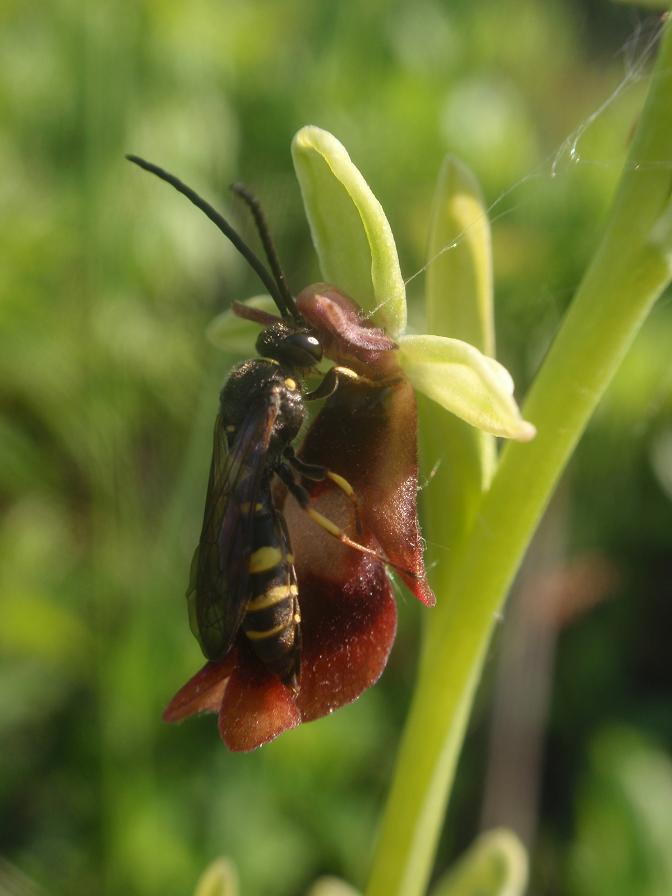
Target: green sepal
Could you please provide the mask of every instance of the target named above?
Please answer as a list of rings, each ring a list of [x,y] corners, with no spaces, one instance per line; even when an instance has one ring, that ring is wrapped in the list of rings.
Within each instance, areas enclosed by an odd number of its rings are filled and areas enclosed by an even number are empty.
[[[312,237],[319,259],[323,278],[356,301],[393,339],[406,328],[406,309],[405,286],[391,229],[382,207],[341,143],[330,133],[314,126],[306,126],[297,132],[292,142],[292,154]]]

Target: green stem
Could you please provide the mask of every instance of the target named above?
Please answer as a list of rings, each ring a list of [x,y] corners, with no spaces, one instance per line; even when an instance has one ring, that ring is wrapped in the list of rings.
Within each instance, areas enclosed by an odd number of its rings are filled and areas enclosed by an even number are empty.
[[[672,191],[672,29],[668,22],[652,84],[616,198],[606,233],[529,395],[523,415],[537,426],[539,436],[530,444],[509,443],[468,536],[448,567],[445,561],[437,567],[434,583],[440,603],[430,623],[415,693],[397,762],[395,776],[385,811],[367,896],[420,896],[425,890],[467,722],[491,634],[509,587],[560,474],[598,402],[651,307],[672,278],[672,244],[670,202]]]

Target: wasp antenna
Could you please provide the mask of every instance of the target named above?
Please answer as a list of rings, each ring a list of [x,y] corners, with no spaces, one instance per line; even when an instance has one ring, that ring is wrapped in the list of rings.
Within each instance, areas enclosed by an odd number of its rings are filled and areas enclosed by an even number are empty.
[[[275,281],[262,262],[223,216],[193,190],[176,177],[160,167],[133,154],[127,154],[125,158],[143,169],[153,174],[170,185],[188,199],[208,217],[229,240],[245,259],[258,276],[284,316],[290,311],[294,313],[295,306],[292,299],[292,305],[288,307],[283,292]]]
[[[293,297],[288,287],[285,275],[280,264],[276,249],[272,240],[266,219],[258,199],[243,183],[235,183],[230,186],[231,190],[243,199],[252,213],[268,262],[280,292],[288,310],[296,320],[302,320],[297,308]]]

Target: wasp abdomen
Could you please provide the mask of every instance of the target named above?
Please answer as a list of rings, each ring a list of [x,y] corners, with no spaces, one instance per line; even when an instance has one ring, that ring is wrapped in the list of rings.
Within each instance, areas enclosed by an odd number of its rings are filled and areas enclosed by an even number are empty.
[[[246,606],[242,629],[258,658],[286,683],[297,687],[300,658],[300,617],[297,586],[292,557],[289,553],[286,538],[270,503],[264,502],[256,507],[252,539],[253,549],[249,558],[250,596]]]

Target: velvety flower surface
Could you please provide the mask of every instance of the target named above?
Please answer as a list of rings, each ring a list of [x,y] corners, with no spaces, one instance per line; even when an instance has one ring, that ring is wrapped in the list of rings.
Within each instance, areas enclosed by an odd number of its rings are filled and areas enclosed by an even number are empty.
[[[204,710],[218,712],[220,736],[231,750],[252,750],[302,721],[314,720],[355,699],[378,679],[386,663],[396,632],[396,606],[382,556],[391,563],[418,598],[430,606],[435,600],[426,580],[416,508],[417,482],[417,424],[414,393],[395,362],[396,346],[384,333],[361,319],[357,305],[331,288],[320,285],[304,290],[297,300],[300,310],[334,360],[361,374],[361,379],[346,377],[318,414],[302,445],[301,457],[308,462],[326,466],[354,486],[355,501],[330,479],[311,484],[310,493],[314,508],[379,557],[345,546],[307,516],[280,488],[275,499],[287,519],[296,566],[301,612],[302,649],[300,686],[296,692],[262,666],[242,633],[224,661],[210,662],[179,691],[163,716],[172,723]]]
[[[301,453],[307,461],[320,463],[348,478],[358,498],[362,528],[373,535],[376,547],[393,565],[404,582],[423,603],[432,606],[436,601],[426,580],[417,510],[418,474],[417,449],[417,415],[414,391],[399,365],[397,346],[381,330],[362,320],[361,311],[353,301],[325,283],[306,288],[298,297],[297,304],[304,317],[316,329],[328,357],[340,364],[346,365],[360,375],[360,379],[342,378],[338,388],[321,409],[304,442]],[[335,485],[328,480],[313,487],[314,497],[335,492]]]

